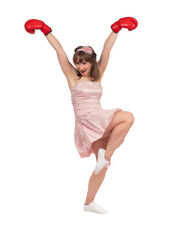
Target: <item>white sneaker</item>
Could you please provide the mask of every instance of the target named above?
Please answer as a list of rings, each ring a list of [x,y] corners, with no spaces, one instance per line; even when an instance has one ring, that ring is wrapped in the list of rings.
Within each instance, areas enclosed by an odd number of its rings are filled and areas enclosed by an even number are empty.
[[[84,205],[84,211],[92,212],[100,214],[104,214],[107,213],[107,210],[106,210],[98,205],[93,201],[88,205]]]
[[[98,160],[96,164],[96,166],[94,172],[95,175],[99,174],[99,173],[105,166],[108,167],[109,167],[109,161],[106,160],[104,156],[105,156],[105,150],[102,148],[100,148],[98,152]]]

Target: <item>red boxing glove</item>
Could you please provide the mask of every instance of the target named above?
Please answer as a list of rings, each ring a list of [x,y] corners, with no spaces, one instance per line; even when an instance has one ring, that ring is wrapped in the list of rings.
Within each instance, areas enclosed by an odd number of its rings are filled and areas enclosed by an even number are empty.
[[[29,33],[34,34],[36,29],[37,29],[41,30],[44,34],[46,36],[53,30],[43,22],[43,21],[35,19],[31,19],[27,21],[24,26],[26,31]]]
[[[126,18],[122,18],[118,20],[118,21],[111,25],[111,29],[116,33],[118,33],[122,28],[126,28],[130,31],[135,29],[136,28],[138,24],[137,20],[131,17],[124,17]]]

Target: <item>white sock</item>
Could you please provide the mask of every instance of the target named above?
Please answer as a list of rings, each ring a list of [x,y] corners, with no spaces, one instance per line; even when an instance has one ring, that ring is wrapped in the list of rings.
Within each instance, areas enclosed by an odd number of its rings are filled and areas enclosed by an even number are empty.
[[[84,205],[84,211],[92,212],[100,214],[104,214],[107,213],[107,210],[106,210],[98,205],[93,201],[88,205]]]
[[[105,166],[108,167],[109,167],[109,160],[108,162],[105,158],[105,150],[102,148],[100,148],[98,152],[98,160],[95,167],[94,173],[95,175],[99,174],[99,173]]]

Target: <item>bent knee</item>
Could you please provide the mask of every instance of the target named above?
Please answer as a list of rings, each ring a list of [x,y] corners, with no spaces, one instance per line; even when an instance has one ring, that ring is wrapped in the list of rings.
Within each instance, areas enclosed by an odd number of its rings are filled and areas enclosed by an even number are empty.
[[[127,112],[127,116],[126,121],[129,123],[127,124],[133,125],[134,121],[134,116],[131,112]]]

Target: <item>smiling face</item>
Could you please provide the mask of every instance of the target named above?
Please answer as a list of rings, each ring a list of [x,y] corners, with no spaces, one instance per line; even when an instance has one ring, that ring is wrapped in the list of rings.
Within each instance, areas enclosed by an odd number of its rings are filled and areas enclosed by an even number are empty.
[[[90,73],[92,64],[91,63],[86,61],[85,59],[81,61],[79,61],[79,57],[77,57],[77,61],[75,65],[77,70],[78,70],[83,77],[90,77]]]

